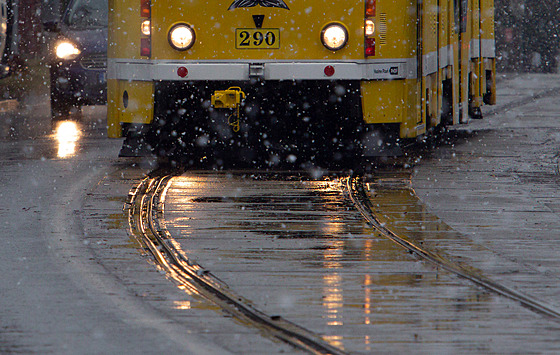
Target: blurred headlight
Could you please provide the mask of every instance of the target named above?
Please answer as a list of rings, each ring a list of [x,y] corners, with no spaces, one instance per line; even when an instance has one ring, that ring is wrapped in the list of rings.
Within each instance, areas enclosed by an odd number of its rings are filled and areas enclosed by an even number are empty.
[[[193,45],[195,41],[195,33],[193,29],[189,25],[185,24],[176,24],[170,29],[168,36],[168,40],[171,46],[175,49],[180,51],[184,51],[190,49]]]
[[[57,44],[55,50],[56,56],[61,59],[71,59],[75,57],[80,54],[81,51],[72,43],[65,41]]]
[[[335,51],[342,49],[346,44],[348,40],[348,33],[346,29],[343,25],[336,23],[331,23],[324,27],[321,33],[321,39],[323,44],[326,48],[330,50]]]

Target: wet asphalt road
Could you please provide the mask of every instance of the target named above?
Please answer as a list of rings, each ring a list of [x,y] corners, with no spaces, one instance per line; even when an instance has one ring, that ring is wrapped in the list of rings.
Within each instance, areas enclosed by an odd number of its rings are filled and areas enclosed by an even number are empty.
[[[164,221],[183,252],[268,314],[279,315],[322,335],[332,343],[352,353],[512,353],[558,353],[558,323],[415,258],[371,229],[343,194],[338,179],[313,180],[281,174],[189,172],[173,180],[166,197]],[[70,130],[62,140],[51,134],[46,96],[31,99],[19,114],[3,114],[0,120],[1,179],[4,185],[0,198],[0,221],[4,226],[0,256],[3,273],[0,291],[0,353],[77,353],[168,352],[191,353],[294,353],[294,348],[262,336],[259,331],[240,324],[198,296],[173,284],[128,234],[128,223],[122,209],[128,190],[157,165],[149,159],[118,159],[119,141],[104,138],[104,107],[88,110],[78,129],[79,138]],[[557,98],[552,90],[558,86],[558,76],[530,77],[501,82],[499,113],[456,133],[450,141],[412,167],[368,178],[370,197],[390,227],[425,244],[427,248],[474,266],[492,278],[560,307],[559,296],[557,165],[559,132]],[[523,101],[531,93],[518,87],[528,85],[543,96],[537,102]]]
[[[0,256],[2,279],[0,290],[0,353],[75,354],[139,352],[144,353],[166,352],[185,353],[223,353],[223,349],[190,334],[190,330],[150,304],[151,299],[166,299],[165,287],[170,285],[131,245],[123,221],[122,206],[131,182],[118,172],[131,167],[133,176],[141,177],[151,166],[133,168],[130,162],[121,162],[116,158],[121,142],[104,139],[104,108],[89,110],[78,128],[81,137],[76,141],[73,130],[59,140],[51,131],[47,97],[40,96],[30,99],[19,113],[2,115],[1,164],[0,216],[3,228]],[[96,188],[105,186],[104,180],[118,173],[114,180],[122,181],[122,185],[114,184],[93,207]],[[132,278],[131,284],[150,284],[140,291],[128,286],[127,276]],[[164,285],[160,291],[148,295],[158,282]],[[117,273],[112,268],[111,262],[119,260]]]

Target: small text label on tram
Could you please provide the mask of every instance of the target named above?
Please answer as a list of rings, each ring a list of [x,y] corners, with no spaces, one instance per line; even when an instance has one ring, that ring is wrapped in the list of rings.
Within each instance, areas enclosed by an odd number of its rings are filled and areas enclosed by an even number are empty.
[[[373,74],[383,74],[398,75],[399,73],[399,68],[397,67],[392,67],[388,68],[374,68],[373,72],[375,73]]]
[[[372,75],[371,79],[390,79],[388,80],[405,78],[407,73],[406,69],[406,65],[402,63],[377,63],[371,65],[370,70],[371,75]]]

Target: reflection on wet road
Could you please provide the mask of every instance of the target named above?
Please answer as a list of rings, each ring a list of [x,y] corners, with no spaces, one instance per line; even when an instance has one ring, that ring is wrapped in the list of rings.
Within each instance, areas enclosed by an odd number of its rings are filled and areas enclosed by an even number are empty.
[[[102,106],[84,107],[81,120],[66,120],[51,122],[51,118],[44,113],[51,112],[41,99],[37,104],[26,107],[26,112],[8,113],[0,113],[0,143],[3,149],[16,159],[46,160],[55,159],[66,159],[77,156],[81,147],[88,145],[95,150],[99,144],[118,144],[117,140],[108,142],[102,137],[106,137],[106,108]]]
[[[530,313],[514,302],[486,292],[456,277],[417,260],[392,242],[379,235],[369,227],[342,192],[339,181],[302,181],[298,178],[285,179],[280,176],[257,176],[232,174],[187,174],[173,179],[166,193],[164,219],[167,228],[185,254],[226,283],[235,291],[269,314],[277,314],[323,336],[332,344],[351,352],[390,351],[411,350],[411,343],[420,352],[451,352],[509,350],[515,351],[524,341],[546,341],[547,333],[521,334],[526,327],[537,329],[552,326],[549,322],[540,323],[542,317]],[[431,232],[435,218],[418,210],[420,205],[410,203],[410,197],[395,189],[375,189],[380,194],[386,194],[385,205],[402,216],[410,215],[410,221],[401,221],[400,227],[415,235]],[[446,237],[450,247],[457,235],[443,229],[437,238]]]
[[[60,158],[67,158],[76,155],[76,146],[79,139],[81,135],[81,130],[77,122],[73,121],[62,121],[58,122],[55,130],[55,134],[56,140],[58,144],[58,151],[57,156]]]

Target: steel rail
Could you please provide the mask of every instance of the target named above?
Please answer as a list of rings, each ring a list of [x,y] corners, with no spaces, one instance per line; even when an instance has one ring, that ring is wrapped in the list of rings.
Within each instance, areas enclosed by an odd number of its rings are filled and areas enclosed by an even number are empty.
[[[124,208],[128,210],[130,232],[154,257],[159,266],[165,270],[168,276],[174,279],[177,283],[190,289],[216,304],[223,310],[234,316],[243,323],[255,327],[266,335],[283,341],[295,347],[314,354],[346,354],[344,351],[328,343],[318,335],[278,316],[270,316],[250,305],[248,301],[236,294],[217,278],[202,267],[192,262],[175,247],[173,238],[160,220],[163,211],[162,206],[162,194],[168,186],[172,176],[168,175],[162,177],[146,178],[136,187],[131,190]]]
[[[518,291],[489,279],[473,268],[468,268],[445,258],[418,245],[405,237],[398,235],[382,224],[376,216],[374,211],[372,203],[365,191],[362,176],[351,176],[342,181],[344,189],[356,208],[371,226],[375,228],[381,235],[396,243],[410,252],[429,262],[476,284],[492,292],[516,301],[525,307],[533,311],[556,319],[560,321],[560,311],[549,305],[530,296],[525,295]]]

